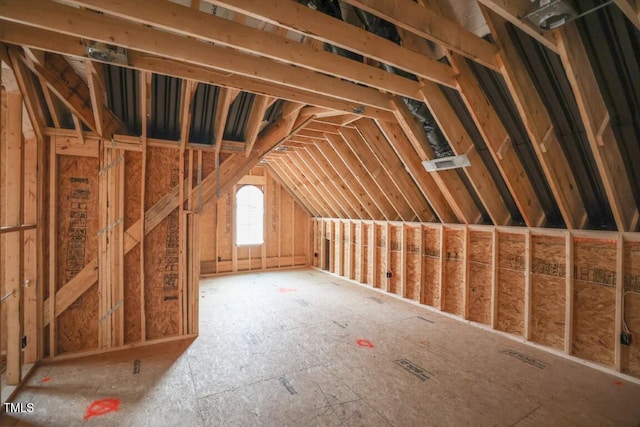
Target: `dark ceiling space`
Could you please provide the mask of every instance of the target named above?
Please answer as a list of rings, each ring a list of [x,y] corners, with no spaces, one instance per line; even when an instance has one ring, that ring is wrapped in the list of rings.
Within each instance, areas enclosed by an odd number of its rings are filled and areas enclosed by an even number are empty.
[[[107,90],[107,103],[109,108],[122,122],[125,126],[127,131],[132,134],[137,135],[141,135],[141,121],[138,98],[139,90],[139,73],[135,70],[128,68],[113,65],[105,64],[104,69],[105,82]]]
[[[218,87],[201,83],[198,83],[192,102],[191,121],[190,128],[189,141],[194,143],[214,145],[215,114],[216,105],[220,91]]]
[[[529,138],[524,124],[510,95],[505,82],[501,75],[473,61],[467,60],[485,94],[505,127],[520,160],[531,183],[546,216],[546,227],[561,228],[565,225],[554,197],[548,185],[543,172]]]
[[[609,204],[589,143],[573,92],[563,67],[560,57],[539,43],[519,29],[509,24],[508,26],[511,36],[530,75],[550,115],[558,139],[576,179],[579,189],[589,220],[588,228],[615,230],[616,228]]]

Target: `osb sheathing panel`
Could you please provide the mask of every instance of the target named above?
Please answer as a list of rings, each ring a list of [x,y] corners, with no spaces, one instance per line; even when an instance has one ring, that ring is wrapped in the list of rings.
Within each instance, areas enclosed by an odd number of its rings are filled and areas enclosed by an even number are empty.
[[[384,225],[374,224],[375,230],[375,244],[376,248],[375,252],[376,256],[375,264],[374,268],[376,276],[376,287],[379,288],[385,289],[387,284],[386,271],[387,273],[387,251],[386,247],[387,241],[386,228]]]
[[[521,234],[505,233],[498,233],[498,299],[497,304],[498,314],[497,329],[519,335],[524,334],[524,296],[525,236]]]
[[[204,263],[208,261],[215,261],[216,251],[216,230],[217,210],[215,206],[214,206],[200,213],[200,234],[199,238],[200,244],[200,256],[203,261],[201,264],[202,273],[211,273],[215,272],[215,267],[210,271],[209,265]]]
[[[358,281],[361,276],[361,269],[363,257],[365,256],[362,249],[362,244],[363,240],[361,224],[356,222],[354,225],[354,262],[353,279]]]
[[[307,212],[293,200],[287,192],[286,197],[291,199],[294,206],[294,219],[293,230],[295,234],[294,245],[294,255],[304,255],[308,253],[308,239],[310,227],[310,218]]]
[[[390,226],[390,236],[389,238],[390,250],[389,271],[393,274],[389,281],[389,291],[396,294],[400,294],[401,290],[401,280],[403,272],[402,257],[403,246],[402,245],[402,226]]]
[[[373,246],[376,243],[371,241],[371,231],[370,231],[373,226],[372,224],[363,224],[362,233],[363,241],[363,258],[364,260],[362,264],[363,273],[362,276],[363,277],[362,282],[371,286],[373,278],[370,273],[371,269],[370,260],[370,256]]]
[[[465,265],[464,242],[464,230],[454,230],[445,228],[444,232],[445,240],[444,277],[444,311],[460,316],[464,316],[464,277]]]
[[[615,307],[616,301],[615,288],[616,242],[612,241],[574,238],[574,292],[573,337],[572,354],[585,359],[601,363],[610,366],[614,365],[615,329]]]
[[[141,299],[140,244],[124,256],[124,314],[125,344],[141,340],[141,312],[142,306]],[[141,178],[142,154],[130,151],[125,153],[125,174],[127,183],[124,187],[125,194],[124,227],[125,231],[141,217]]]
[[[473,321],[489,325],[491,322],[491,297],[493,266],[492,267],[493,235],[491,232],[487,232],[470,230],[468,235],[469,241],[469,255],[468,259],[469,269],[469,274],[468,278],[469,284],[469,319]]]
[[[353,249],[352,242],[352,228],[350,222],[343,222],[342,225],[343,233],[342,237],[343,251],[342,264],[343,272],[343,276],[351,278],[352,271],[352,266],[353,256],[351,250]]]
[[[294,235],[292,226],[294,219],[294,212],[293,208],[294,204],[294,200],[283,190],[280,196],[280,255],[281,257],[294,255],[294,250],[293,241]]]
[[[532,341],[562,350],[564,346],[566,288],[566,272],[565,237],[531,235],[531,273],[530,277],[531,289],[531,315],[530,332]]]
[[[74,156],[57,156],[58,175],[56,219],[57,225],[57,268],[56,289],[58,290],[76,275],[91,260],[98,255],[98,205],[99,187],[98,182],[99,162],[97,158],[89,158]],[[98,287],[97,283],[91,287],[57,318],[57,349],[58,353],[95,349],[98,345]]]
[[[440,246],[440,229],[433,227],[423,226],[423,240],[422,251],[423,255],[422,266],[422,286],[423,298],[422,303],[439,308],[440,302],[440,292],[439,288],[440,276],[440,259],[441,255]]]
[[[279,238],[278,234],[279,226],[279,202],[281,191],[279,183],[272,178],[270,174],[267,174],[266,185],[266,204],[265,202],[266,212],[265,237],[266,253],[266,257],[277,257],[279,249]],[[322,237],[319,233],[318,240]],[[320,247],[318,245],[318,253]]]
[[[147,234],[145,240],[145,310],[147,339],[160,338],[179,334],[179,308],[181,303],[178,288],[179,284],[177,278],[179,266],[177,252],[179,242],[178,209],[176,209],[156,227]],[[154,166],[148,168],[145,195],[145,203],[147,207],[152,206],[161,198],[171,191],[174,186],[179,185],[179,150],[149,147],[147,151],[147,163]]]
[[[421,262],[421,253],[420,249],[421,245],[421,227],[407,227],[405,232],[406,244],[406,278],[405,282],[406,286],[405,295],[406,297],[415,301],[420,301]]]
[[[220,261],[231,261],[233,254],[233,223],[232,219],[233,211],[233,205],[231,191],[226,191],[228,192],[221,193],[216,205],[217,211],[217,219],[218,221],[216,230],[217,248],[216,258]]]
[[[626,242],[624,246],[624,263],[625,267],[624,282],[624,320],[628,328],[633,335],[633,340],[631,346],[622,346],[622,371],[640,378],[640,242]]]

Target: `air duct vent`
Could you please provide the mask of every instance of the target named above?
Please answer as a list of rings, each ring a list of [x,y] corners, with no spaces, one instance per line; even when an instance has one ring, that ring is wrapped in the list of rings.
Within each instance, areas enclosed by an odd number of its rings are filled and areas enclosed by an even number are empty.
[[[551,30],[561,26],[568,22],[577,18],[578,16],[576,12],[567,0],[535,0],[534,5],[534,9],[523,17],[530,21],[534,26],[544,31]]]
[[[86,47],[86,53],[88,57],[102,62],[115,63],[124,65],[128,65],[126,50],[119,47],[97,42],[90,42]]]
[[[427,161],[423,161],[422,163],[425,168],[428,172],[432,172],[465,167],[470,166],[470,163],[466,155],[461,155],[457,156],[445,157]]]

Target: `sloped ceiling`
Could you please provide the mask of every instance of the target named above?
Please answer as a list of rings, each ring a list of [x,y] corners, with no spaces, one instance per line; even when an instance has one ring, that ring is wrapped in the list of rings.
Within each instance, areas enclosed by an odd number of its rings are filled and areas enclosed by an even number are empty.
[[[79,139],[124,139],[134,136],[141,145],[150,142],[215,153],[215,164],[242,171],[253,161],[267,165],[313,216],[330,217],[601,229],[637,231],[640,195],[640,59],[640,19],[633,3],[619,0],[558,29],[542,34],[517,18],[526,14],[532,3],[494,0],[377,2],[370,0],[323,1],[223,0],[164,2],[145,0],[134,5],[108,0],[33,0],[25,3],[0,0],[0,37],[4,62],[12,69],[28,102],[42,106],[42,116],[30,115],[44,136],[62,133]],[[436,132],[451,151],[469,156],[470,168],[427,173],[420,162],[437,157],[430,132]],[[123,60],[107,63],[87,58],[86,48],[97,42],[127,49]],[[353,12],[347,22],[338,20],[342,5],[364,11],[386,29],[377,36]],[[604,2],[591,0],[573,6],[582,14]],[[410,111],[420,107],[426,116],[419,120]]]

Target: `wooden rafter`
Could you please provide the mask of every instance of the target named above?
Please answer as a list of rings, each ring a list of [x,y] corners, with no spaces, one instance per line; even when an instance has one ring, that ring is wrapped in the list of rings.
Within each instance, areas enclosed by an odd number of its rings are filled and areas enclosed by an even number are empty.
[[[444,18],[437,13],[410,0],[396,0],[384,2],[372,0],[344,0],[349,4],[366,11],[424,38],[432,41],[456,52],[492,69],[497,69],[497,64],[495,60],[497,49],[495,45],[481,38],[455,22]]]
[[[455,171],[442,171],[430,173],[456,215],[460,223],[475,224],[481,221],[481,214],[467,189],[462,181]],[[401,101],[396,101],[395,104],[397,109],[396,113],[397,121],[403,130],[416,151],[420,160],[431,160],[435,158],[435,153],[429,144],[424,130]]]
[[[246,54],[222,47],[207,44],[191,39],[93,12],[64,5],[47,0],[34,0],[28,4],[22,3],[0,3],[0,16],[7,20],[70,35],[118,45],[123,47],[172,58],[207,68],[216,69],[225,73],[233,73],[256,78],[283,86],[301,89],[321,94],[328,94],[336,98],[353,102],[355,110],[364,105],[389,110],[389,95],[382,94],[377,90],[327,76],[305,69]],[[211,58],[220,58],[213,67],[211,64]]]
[[[588,219],[585,206],[580,194],[578,185],[564,153],[561,147],[549,114],[524,65],[505,27],[505,20],[486,8],[481,8],[496,42],[502,48],[498,57],[503,77],[524,123],[539,161],[566,225],[569,229],[582,228],[586,225]]]
[[[263,124],[264,116],[268,108],[271,98],[263,95],[257,95],[254,100],[250,114],[247,122],[245,139],[246,149],[245,151],[247,158],[250,154]]]
[[[320,215],[319,211],[315,205],[303,194],[298,190],[295,183],[290,178],[281,168],[278,161],[271,158],[266,164],[267,166],[279,182],[293,194],[294,194],[301,206],[304,206],[306,210],[310,212],[311,216],[319,217]]]
[[[235,49],[252,54],[256,54],[287,63],[337,77],[405,96],[415,96],[418,86],[414,81],[365,64],[352,61],[348,59],[301,43],[292,48],[292,41],[275,34],[266,32],[209,14],[202,13],[171,2],[165,4],[160,9],[154,0],[140,0],[135,3],[112,0],[71,0],[71,3],[142,24],[149,25]],[[438,83],[451,85],[453,73],[449,68],[449,76]]]
[[[383,219],[385,216],[359,180],[357,179],[352,170],[342,157],[333,149],[328,141],[324,140],[313,144],[318,153],[322,154],[327,161],[340,177],[344,180],[352,194],[360,203],[366,211],[369,219]]]
[[[222,6],[231,10],[239,11],[255,18],[304,34],[314,40],[329,43],[360,54],[378,61],[392,65],[424,78],[450,87],[453,82],[453,75],[450,67],[420,55],[348,23],[339,21],[295,2],[284,2],[276,0],[267,0],[258,2],[250,0],[206,0],[212,3]]]
[[[129,49],[128,54],[128,67],[145,72],[150,72],[188,79],[233,89],[237,89],[258,94],[263,94],[295,102],[318,106],[344,113],[353,113],[355,108],[360,106],[347,101],[301,88],[286,87],[247,76],[219,72],[215,70],[162,57]],[[86,51],[81,38],[58,33],[40,28],[32,27],[0,19],[0,40],[12,44],[27,46],[71,56],[78,58],[84,58]],[[358,110],[358,115],[379,119],[392,120],[394,116],[385,109],[368,107]]]
[[[420,191],[405,167],[391,147],[391,143],[372,120],[368,119],[360,119],[354,123],[356,127],[362,136],[362,138],[370,148],[380,163],[392,178],[398,188],[398,192],[402,195],[419,220],[423,222],[433,222],[436,218],[432,210]]]
[[[636,231],[638,227],[638,211],[633,193],[624,164],[624,160],[611,125],[609,113],[584,46],[579,32],[575,24],[571,23],[559,29],[556,33],[559,53],[574,94],[586,131],[587,136],[616,224],[619,231]]]
[[[542,32],[520,18],[524,16],[532,9],[532,2],[529,0],[476,0],[481,4],[517,27],[552,51],[557,52],[557,47],[553,38],[549,32]]]
[[[625,15],[633,24],[636,28],[640,30],[640,3],[636,0],[615,0],[616,4]]]

